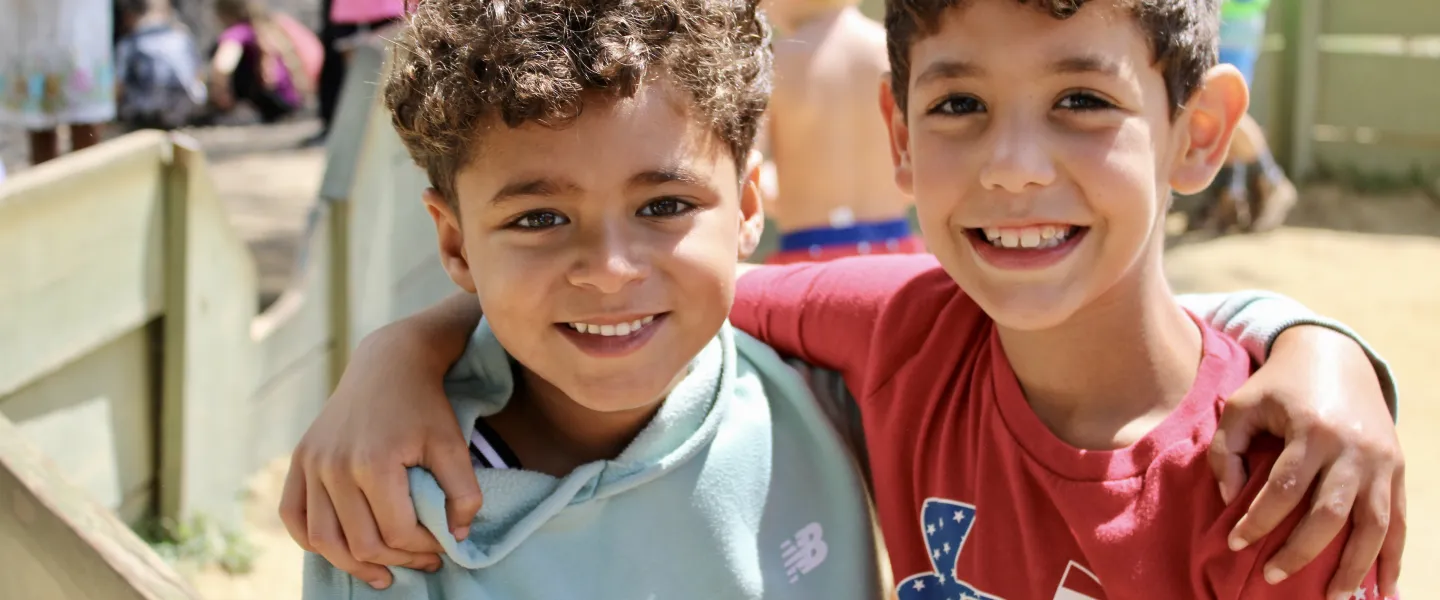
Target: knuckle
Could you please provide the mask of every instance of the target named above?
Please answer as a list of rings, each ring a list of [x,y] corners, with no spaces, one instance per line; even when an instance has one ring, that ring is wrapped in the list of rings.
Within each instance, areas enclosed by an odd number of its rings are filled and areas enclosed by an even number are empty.
[[[350,550],[351,554],[358,560],[369,563],[380,563],[385,554],[375,543],[360,543],[351,545]]]
[[[1277,500],[1287,504],[1298,502],[1303,496],[1306,490],[1300,483],[1298,469],[1292,466],[1277,466],[1270,476],[1271,491]]]
[[[328,534],[317,532],[313,530],[307,533],[306,539],[310,547],[321,554],[329,558],[341,547],[336,538]]]
[[[1383,508],[1379,508],[1374,510],[1363,511],[1354,516],[1355,524],[1359,527],[1373,529],[1381,531],[1387,530],[1390,526],[1391,518],[1388,509]]]
[[[1319,521],[1325,522],[1328,524],[1341,522],[1350,514],[1350,505],[1341,498],[1333,496],[1324,500],[1317,500],[1311,510],[1312,517]]]
[[[382,531],[381,538],[387,547],[403,549],[415,546],[415,536],[413,532],[406,531],[404,532],[390,532]]]

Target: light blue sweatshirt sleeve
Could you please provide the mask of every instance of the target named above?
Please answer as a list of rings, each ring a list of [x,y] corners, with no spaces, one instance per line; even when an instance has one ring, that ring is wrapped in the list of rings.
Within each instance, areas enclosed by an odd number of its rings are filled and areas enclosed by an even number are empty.
[[[1178,296],[1180,303],[1212,326],[1239,342],[1257,362],[1263,364],[1278,336],[1288,328],[1301,325],[1314,325],[1329,328],[1352,338],[1363,348],[1375,369],[1386,401],[1392,416],[1398,416],[1398,402],[1396,382],[1388,365],[1363,338],[1344,324],[1318,315],[1297,301],[1277,293],[1250,290],[1223,294],[1190,294]]]

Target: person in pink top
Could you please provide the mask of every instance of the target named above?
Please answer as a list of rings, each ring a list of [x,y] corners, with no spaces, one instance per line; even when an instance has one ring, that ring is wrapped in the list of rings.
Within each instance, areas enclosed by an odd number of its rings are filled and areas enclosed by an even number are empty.
[[[265,122],[273,122],[293,113],[302,107],[314,89],[321,66],[323,51],[317,38],[287,14],[270,10],[257,0],[217,0],[215,7],[216,15],[224,26],[211,65],[210,96],[215,105],[222,110],[232,110],[237,100],[245,100],[253,106]]]
[[[318,35],[324,47],[323,69],[320,74],[318,96],[322,130],[306,144],[320,144],[326,139],[337,109],[340,95],[348,70],[348,61],[340,46],[342,41],[359,33],[380,28],[403,19],[410,4],[405,0],[322,0],[321,13],[323,23]]]
[[[332,0],[329,12],[329,20],[334,23],[355,25],[387,21],[395,19],[405,14],[406,8],[406,0]]]

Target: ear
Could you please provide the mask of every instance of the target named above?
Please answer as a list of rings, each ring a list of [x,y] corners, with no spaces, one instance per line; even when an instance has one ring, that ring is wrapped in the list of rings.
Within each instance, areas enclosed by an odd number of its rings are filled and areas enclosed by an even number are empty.
[[[905,113],[897,106],[891,83],[894,76],[888,72],[882,75],[879,85],[879,101],[881,113],[889,132],[889,139],[896,185],[907,195],[913,195],[913,172],[910,160],[908,127]]]
[[[472,294],[476,293],[476,287],[468,263],[460,220],[456,210],[439,191],[433,188],[427,188],[423,194],[424,203],[436,226],[439,254],[442,265],[452,281],[467,292]]]
[[[1182,194],[1196,194],[1208,187],[1227,158],[1235,129],[1246,113],[1249,103],[1249,90],[1242,75],[1234,66],[1223,64],[1213,68],[1207,73],[1202,85],[1185,109],[1185,114],[1175,122],[1183,129],[1179,133],[1176,161],[1172,169],[1170,182],[1173,189]]]
[[[754,252],[758,246],[763,233],[765,216],[763,206],[763,193],[761,187],[761,181],[764,159],[760,151],[750,150],[744,167],[745,174],[742,184],[740,202],[740,230],[738,259],[742,261],[748,259]]]

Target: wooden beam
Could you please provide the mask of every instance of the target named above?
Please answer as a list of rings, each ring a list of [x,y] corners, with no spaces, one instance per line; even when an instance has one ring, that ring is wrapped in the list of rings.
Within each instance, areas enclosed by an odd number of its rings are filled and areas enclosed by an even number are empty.
[[[1320,58],[1319,39],[1323,31],[1324,0],[1293,0],[1287,7],[1290,13],[1288,49],[1290,70],[1289,93],[1293,108],[1291,115],[1288,169],[1291,179],[1302,180],[1310,174],[1314,166],[1314,142],[1313,127],[1317,124],[1320,82]]]
[[[38,450],[32,447],[17,428],[0,415],[0,563],[5,564],[5,575],[0,578],[0,598],[83,600],[101,598],[120,600],[197,600],[199,595],[112,513],[64,480]]]

